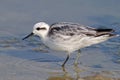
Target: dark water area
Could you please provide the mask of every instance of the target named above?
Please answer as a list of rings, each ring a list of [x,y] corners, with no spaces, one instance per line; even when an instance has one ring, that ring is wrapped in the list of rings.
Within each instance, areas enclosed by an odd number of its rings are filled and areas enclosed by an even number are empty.
[[[21,66],[21,68],[17,67],[15,67],[15,69],[17,76],[12,74],[11,75],[12,68],[8,66],[7,62],[5,62],[7,67],[8,68],[4,67],[5,68],[0,68],[0,80],[15,80],[16,77],[18,79],[17,80],[21,79],[21,74],[19,73],[21,69],[24,69],[22,74],[24,74],[26,80],[32,80],[32,77],[31,79],[25,76],[36,76],[35,80],[36,80],[41,77],[45,80],[55,80],[56,78],[55,79],[47,78],[50,76],[49,73],[60,72],[60,76],[62,74],[60,70],[61,66],[60,66],[62,62],[63,62],[65,57],[65,53],[64,53],[53,51],[48,48],[44,45],[43,44],[38,37],[32,37],[24,41],[22,39],[23,37],[31,32],[34,24],[38,22],[43,21],[48,22],[46,23],[51,24],[55,22],[72,22],[79,23],[85,25],[91,26],[97,28],[111,28],[115,30],[115,32],[113,33],[120,35],[120,0],[91,0],[93,1],[87,0],[80,0],[70,1],[66,0],[66,1],[62,0],[58,1],[54,0],[46,0],[42,1],[42,0],[37,1],[29,0],[20,1],[12,0],[1,0],[0,3],[0,12],[1,10],[0,17],[0,54],[1,58],[0,65],[1,67],[3,66],[3,62],[8,60],[12,63],[8,65],[14,66],[14,62],[16,66]],[[81,64],[80,63],[80,68],[87,67],[88,69],[84,72],[78,75],[83,76],[91,76],[91,72],[96,73],[100,71],[102,72],[109,77],[120,78],[120,36],[118,36],[102,43],[85,48],[81,49],[82,53],[79,61]],[[71,56],[70,60],[67,64],[68,73],[72,73],[77,72],[72,70],[70,70],[74,68],[70,67],[68,67],[73,65],[74,58],[76,57],[76,52],[74,52]],[[38,73],[42,71],[39,70],[41,70],[44,72],[45,76],[41,76],[43,75]],[[73,74],[71,76],[72,78],[67,80],[75,80]],[[29,73],[29,69],[34,72]],[[104,71],[113,72],[108,74],[108,73]],[[6,75],[10,79],[5,78]],[[83,78],[83,80],[87,80],[87,78]],[[66,79],[66,76],[61,77]],[[3,58],[1,57],[6,56],[8,57]],[[6,73],[3,73],[5,69]],[[11,78],[13,75],[14,79]],[[20,63],[23,61],[25,63]],[[38,67],[38,65],[42,65]]]

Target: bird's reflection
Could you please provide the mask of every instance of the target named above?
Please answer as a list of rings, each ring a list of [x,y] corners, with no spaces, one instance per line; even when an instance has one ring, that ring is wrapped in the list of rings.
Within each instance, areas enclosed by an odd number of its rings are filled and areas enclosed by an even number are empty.
[[[47,80],[116,80],[120,80],[119,78],[115,78],[113,79],[113,78],[101,75],[101,73],[97,73],[91,76],[82,77],[81,78],[80,73],[85,70],[81,70],[78,66],[79,65],[74,65],[73,71],[75,72],[69,73],[71,72],[66,69],[67,68],[62,67],[63,72],[60,74],[55,74],[51,76],[49,76]]]
[[[80,78],[80,73],[81,71],[78,65],[74,65],[73,70],[75,72],[71,73],[66,69],[68,68],[62,67],[62,71],[64,71],[60,74],[50,76],[47,80],[79,80]]]

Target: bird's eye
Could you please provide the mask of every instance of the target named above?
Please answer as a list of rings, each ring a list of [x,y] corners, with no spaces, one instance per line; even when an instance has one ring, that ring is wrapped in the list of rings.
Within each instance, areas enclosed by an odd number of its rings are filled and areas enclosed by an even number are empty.
[[[36,30],[40,30],[39,26],[37,29],[36,27]]]

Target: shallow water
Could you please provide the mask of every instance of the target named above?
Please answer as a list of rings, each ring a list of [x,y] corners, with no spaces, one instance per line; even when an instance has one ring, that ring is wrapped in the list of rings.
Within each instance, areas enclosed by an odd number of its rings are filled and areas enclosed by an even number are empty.
[[[32,27],[36,22],[41,21],[47,21],[49,24],[60,21],[65,21],[81,23],[87,25],[89,25],[95,27],[108,28],[112,28],[116,31],[115,34],[119,34],[120,36],[120,15],[119,17],[120,9],[119,0],[113,1],[115,0],[109,0],[109,2],[103,0],[99,1],[92,0],[95,2],[93,2],[86,0],[66,1],[62,0],[58,2],[55,0],[50,1],[50,0],[43,1],[41,0],[35,2],[31,0],[19,1],[12,0],[10,1],[4,1],[0,0],[0,8],[1,12],[0,17],[0,80],[39,80],[37,79],[44,80],[62,80],[66,79],[71,80],[98,80],[96,79],[105,80],[119,80],[120,76],[120,37],[118,37],[114,38],[102,43],[85,48],[81,49],[81,56],[79,60],[79,64],[77,65],[73,65],[74,60],[76,57],[77,52],[75,52],[71,55],[70,59],[67,63],[67,64],[64,71],[61,67],[61,65],[66,57],[65,53],[64,53],[53,51],[44,46],[38,37],[32,37],[28,39],[23,41],[21,40],[25,35],[30,33],[32,31]]]

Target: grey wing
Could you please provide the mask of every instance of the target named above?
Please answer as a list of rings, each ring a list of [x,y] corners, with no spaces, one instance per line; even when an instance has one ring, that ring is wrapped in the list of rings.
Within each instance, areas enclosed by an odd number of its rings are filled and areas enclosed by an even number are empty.
[[[49,36],[57,35],[58,34],[66,36],[72,36],[70,37],[77,35],[91,36],[95,36],[96,34],[95,28],[90,27],[75,23],[62,22],[60,23],[56,23],[51,25],[49,33]]]

